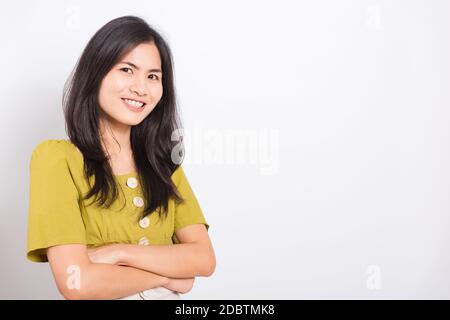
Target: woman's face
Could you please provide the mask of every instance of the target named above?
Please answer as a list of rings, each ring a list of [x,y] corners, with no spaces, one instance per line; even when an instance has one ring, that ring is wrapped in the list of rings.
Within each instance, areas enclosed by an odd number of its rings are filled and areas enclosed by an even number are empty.
[[[99,91],[99,103],[101,110],[102,117],[112,124],[118,125],[122,124],[132,126],[138,124],[148,116],[160,100],[163,93],[161,63],[159,52],[155,44],[151,43],[143,43],[139,45],[127,54],[106,74],[101,83]]]

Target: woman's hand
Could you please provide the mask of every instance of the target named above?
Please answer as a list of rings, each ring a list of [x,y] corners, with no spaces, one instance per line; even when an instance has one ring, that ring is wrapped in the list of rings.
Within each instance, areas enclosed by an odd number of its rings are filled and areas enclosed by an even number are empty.
[[[111,244],[92,248],[87,248],[89,258],[92,263],[97,263],[110,264],[115,265],[120,263],[120,259],[121,255],[120,246],[119,244]]]
[[[168,282],[164,287],[170,290],[178,292],[183,294],[188,292],[192,289],[195,278],[195,277],[191,278],[169,278]]]

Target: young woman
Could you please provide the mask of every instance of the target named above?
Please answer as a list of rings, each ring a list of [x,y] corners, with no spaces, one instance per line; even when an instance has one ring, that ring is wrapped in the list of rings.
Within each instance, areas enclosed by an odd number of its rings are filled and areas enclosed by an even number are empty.
[[[181,166],[183,150],[178,133],[181,127],[176,107],[171,51],[163,38],[141,18],[125,15],[106,24],[91,38],[80,58],[65,91],[63,100],[67,132],[70,140],[46,140],[38,144],[33,151],[30,164],[30,193],[27,256],[30,261],[49,263],[60,293],[67,299],[176,299],[191,289],[195,276],[209,276],[215,271],[215,254],[208,233],[209,226]]]

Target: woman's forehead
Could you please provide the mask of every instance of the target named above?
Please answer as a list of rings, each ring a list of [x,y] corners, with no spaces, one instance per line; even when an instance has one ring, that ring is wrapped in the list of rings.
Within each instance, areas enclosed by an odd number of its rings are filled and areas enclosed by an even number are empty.
[[[152,42],[150,43],[143,43],[138,45],[125,54],[119,59],[118,63],[125,63],[127,62],[137,69],[142,69],[148,71],[154,69],[161,69],[161,61],[159,51],[156,45]]]

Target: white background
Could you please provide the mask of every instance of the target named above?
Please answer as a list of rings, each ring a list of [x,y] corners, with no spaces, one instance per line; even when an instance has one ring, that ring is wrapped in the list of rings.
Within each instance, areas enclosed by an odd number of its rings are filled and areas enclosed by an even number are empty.
[[[3,113],[0,138],[3,150],[0,164],[2,169],[0,231],[0,299],[59,298],[48,264],[31,263],[25,259],[29,187],[29,162],[32,149],[43,139],[66,139],[61,101],[63,85],[90,37],[104,24],[113,18],[130,14],[144,18],[166,38],[174,54],[177,93],[189,144],[184,168],[210,225],[209,233],[216,251],[217,269],[211,278],[197,278],[194,288],[184,299],[375,299],[450,298],[450,196],[450,93],[449,1],[129,1],[15,1],[4,5],[0,13],[1,109]]]

